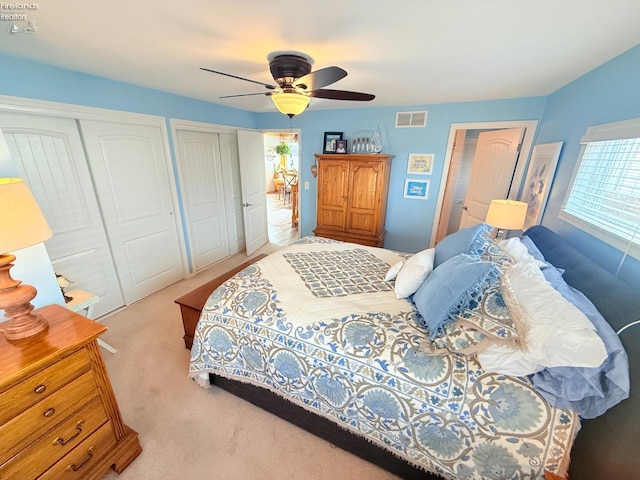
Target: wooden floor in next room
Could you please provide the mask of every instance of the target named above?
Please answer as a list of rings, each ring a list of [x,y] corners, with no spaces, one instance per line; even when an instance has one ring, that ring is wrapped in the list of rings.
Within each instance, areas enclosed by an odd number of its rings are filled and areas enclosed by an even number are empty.
[[[281,245],[288,245],[300,237],[298,226],[292,226],[292,206],[288,195],[284,196],[283,192],[271,192],[267,194],[268,222],[268,233],[270,243]]]

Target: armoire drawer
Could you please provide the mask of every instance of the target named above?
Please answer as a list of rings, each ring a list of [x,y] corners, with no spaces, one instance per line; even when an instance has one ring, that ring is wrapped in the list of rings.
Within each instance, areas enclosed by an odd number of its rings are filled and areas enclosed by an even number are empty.
[[[98,394],[93,373],[89,371],[65,386],[48,396],[5,424],[0,426],[0,436],[7,447],[0,450],[0,465],[6,461],[57,424],[80,406]]]
[[[27,378],[23,380],[18,384],[8,389],[0,395],[0,424],[4,424],[34,404],[40,401],[91,368],[90,360],[85,349],[81,349]]]
[[[84,478],[85,472],[89,471],[97,462],[114,448],[116,444],[116,440],[112,428],[111,423],[107,422],[95,432],[38,478],[38,480],[78,480]]]
[[[48,432],[0,467],[0,479],[5,480],[24,480],[37,478],[40,473],[46,470],[67,454],[108,420],[101,398],[97,396],[88,403],[70,415]]]

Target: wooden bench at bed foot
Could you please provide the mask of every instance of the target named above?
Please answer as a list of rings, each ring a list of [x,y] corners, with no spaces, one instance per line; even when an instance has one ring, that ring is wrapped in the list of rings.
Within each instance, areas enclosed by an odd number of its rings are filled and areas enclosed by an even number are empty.
[[[184,331],[184,341],[186,349],[191,349],[195,330],[202,310],[208,298],[213,291],[225,281],[248,266],[267,255],[261,254],[254,257],[199,287],[175,300],[180,307]]]

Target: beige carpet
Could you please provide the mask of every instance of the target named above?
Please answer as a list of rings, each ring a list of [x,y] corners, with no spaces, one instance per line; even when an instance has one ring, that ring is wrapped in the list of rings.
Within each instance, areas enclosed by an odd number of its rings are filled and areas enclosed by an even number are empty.
[[[138,432],[143,452],[120,476],[112,472],[105,477],[112,480],[153,480],[172,479],[187,480],[284,479],[335,480],[339,479],[388,480],[399,478],[216,387],[205,391],[187,377],[189,353],[184,347],[181,317],[175,299],[246,260],[244,253],[232,257],[187,280],[183,281],[100,320],[110,329],[101,338],[119,351],[113,354],[101,349],[124,420],[132,428]],[[260,251],[269,254],[276,247],[269,245]]]

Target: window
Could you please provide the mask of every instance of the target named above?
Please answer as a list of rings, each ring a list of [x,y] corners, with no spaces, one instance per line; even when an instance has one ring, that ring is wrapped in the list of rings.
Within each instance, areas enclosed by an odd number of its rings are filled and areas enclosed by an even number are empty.
[[[591,127],[582,139],[583,146],[573,179],[560,213],[560,218],[590,233],[604,241],[636,257],[640,257],[640,119],[626,121]]]

